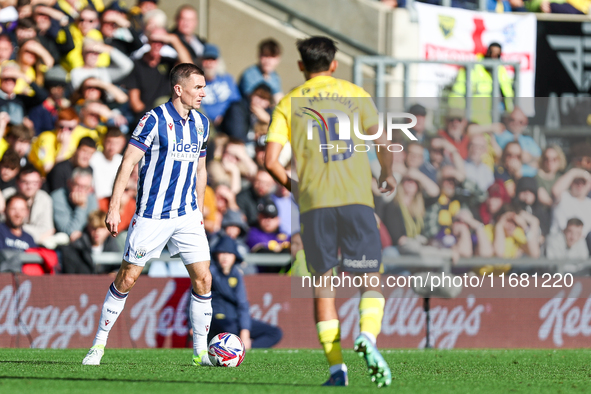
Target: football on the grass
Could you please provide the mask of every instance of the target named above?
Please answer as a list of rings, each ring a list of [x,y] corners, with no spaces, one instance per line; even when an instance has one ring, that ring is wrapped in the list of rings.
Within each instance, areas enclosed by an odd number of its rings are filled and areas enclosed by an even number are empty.
[[[209,344],[208,351],[209,359],[214,366],[229,367],[236,367],[240,365],[244,359],[245,353],[245,348],[243,343],[239,337],[233,334],[225,332],[227,333],[220,333],[213,337]]]

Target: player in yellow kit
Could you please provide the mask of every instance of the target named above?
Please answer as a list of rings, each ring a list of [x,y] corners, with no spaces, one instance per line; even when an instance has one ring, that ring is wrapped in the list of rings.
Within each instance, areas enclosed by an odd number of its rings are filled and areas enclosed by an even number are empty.
[[[283,98],[274,111],[267,139],[265,165],[273,177],[286,187],[297,193],[301,216],[301,234],[309,270],[318,280],[332,275],[333,268],[339,265],[338,254],[339,248],[343,259],[341,266],[344,271],[367,274],[370,278],[377,277],[377,281],[366,281],[361,289],[360,312],[360,335],[355,341],[355,350],[365,358],[373,380],[380,386],[392,383],[390,369],[376,347],[376,338],[380,331],[385,301],[379,283],[379,271],[381,260],[381,243],[376,220],[373,211],[373,197],[371,191],[371,174],[368,156],[359,146],[366,144],[386,144],[385,132],[372,141],[365,141],[356,135],[352,126],[356,116],[362,132],[366,135],[375,135],[378,130],[378,113],[368,93],[352,83],[331,77],[338,65],[334,57],[337,50],[334,41],[325,37],[313,37],[296,43],[302,59],[298,63],[306,79],[304,84],[296,88]],[[340,329],[333,291],[329,287],[314,287],[314,304],[318,335],[329,363],[331,376],[325,385],[348,385],[347,369],[343,361],[340,343]],[[392,175],[392,154],[384,147],[376,151],[383,170],[378,183],[382,192],[394,192],[397,183]],[[297,187],[278,160],[283,145],[290,140],[299,183]],[[349,137],[346,136],[344,115],[350,120]]]

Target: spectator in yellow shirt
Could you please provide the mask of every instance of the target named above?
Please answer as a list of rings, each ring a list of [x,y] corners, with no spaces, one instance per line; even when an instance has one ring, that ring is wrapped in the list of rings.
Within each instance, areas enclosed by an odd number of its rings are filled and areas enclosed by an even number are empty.
[[[84,66],[84,61],[82,53],[84,38],[88,38],[103,42],[103,37],[99,30],[99,19],[98,12],[91,7],[87,7],[82,10],[79,15],[75,24],[70,25],[70,30],[74,43],[74,49],[69,52],[62,60],[61,64],[68,72],[75,68]],[[107,67],[110,63],[110,58],[108,53],[101,53],[96,63],[96,67]]]
[[[43,77],[46,71],[54,65],[54,59],[48,50],[44,48],[38,40],[34,39],[30,39],[23,42],[19,48],[16,61],[22,72],[39,85],[43,85]],[[33,92],[30,86],[23,79],[19,78],[16,83],[14,91],[15,94],[22,94],[28,91],[31,96]]]
[[[56,125],[54,130],[41,133],[37,138],[32,145],[29,160],[44,176],[52,169],[55,163],[69,159],[75,151],[81,138],[88,136],[96,140],[99,139],[96,131],[88,129],[79,125],[79,118],[75,111],[71,108],[67,108],[60,111]]]

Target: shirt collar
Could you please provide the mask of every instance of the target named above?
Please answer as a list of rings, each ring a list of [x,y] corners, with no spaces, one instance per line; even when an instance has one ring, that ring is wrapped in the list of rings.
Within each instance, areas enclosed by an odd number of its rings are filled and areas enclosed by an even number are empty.
[[[172,103],[172,100],[169,100],[165,105],[170,115],[173,119],[173,121],[178,122],[183,122],[185,119],[181,117]],[[190,110],[188,119],[191,121],[195,121],[194,120],[192,112]]]

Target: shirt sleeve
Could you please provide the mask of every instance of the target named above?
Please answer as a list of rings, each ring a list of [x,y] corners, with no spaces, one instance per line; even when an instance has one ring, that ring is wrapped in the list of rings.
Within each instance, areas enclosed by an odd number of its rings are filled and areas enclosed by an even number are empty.
[[[202,157],[206,157],[207,151],[207,144],[209,137],[210,123],[209,119],[206,116],[200,115],[203,122],[204,130],[204,132],[203,141],[200,152],[200,158]]]
[[[157,131],[158,125],[158,121],[156,117],[153,113],[146,113],[140,120],[137,126],[133,132],[129,143],[145,152],[151,144]]]
[[[273,111],[272,119],[267,136],[267,142],[276,142],[285,145],[291,138],[291,132],[289,119],[290,117],[290,98],[286,96]]]

